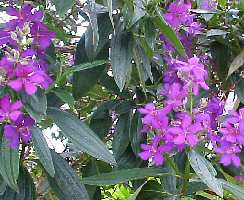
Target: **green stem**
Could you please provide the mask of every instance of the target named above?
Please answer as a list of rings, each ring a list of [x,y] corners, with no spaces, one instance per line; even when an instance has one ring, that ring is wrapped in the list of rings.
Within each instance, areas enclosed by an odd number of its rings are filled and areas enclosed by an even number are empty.
[[[193,112],[193,93],[191,89],[190,95],[189,99],[190,97],[190,114],[194,113]]]
[[[184,177],[182,191],[180,192],[184,195],[187,191],[189,186],[190,172],[190,163],[188,159],[186,161],[185,173]]]

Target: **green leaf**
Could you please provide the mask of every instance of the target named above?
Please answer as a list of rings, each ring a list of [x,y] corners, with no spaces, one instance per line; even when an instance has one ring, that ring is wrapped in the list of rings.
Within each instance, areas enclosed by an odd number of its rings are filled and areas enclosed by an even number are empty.
[[[36,200],[36,191],[35,186],[31,177],[28,171],[24,167],[20,167],[20,172],[19,176],[18,181],[19,192],[18,193],[8,187],[7,188],[3,196],[0,197],[1,199],[2,200]]]
[[[166,171],[164,169],[156,168],[134,168],[132,169],[119,170],[108,173],[104,173],[94,176],[86,177],[82,179],[82,183],[90,185],[98,185],[103,186],[108,185],[112,185],[125,182],[131,180],[143,179],[147,177],[153,177],[164,176],[168,176],[169,174],[164,172]]]
[[[228,66],[230,58],[230,50],[228,46],[224,44],[222,44],[218,42],[212,42],[210,45],[211,54],[213,58],[213,62],[215,67],[216,65],[216,70],[219,77],[222,81],[226,81],[226,79],[228,72]]]
[[[59,88],[55,88],[53,91],[62,101],[66,103],[70,106],[73,107],[74,105],[75,100],[74,99],[71,93],[64,89]]]
[[[101,161],[95,160],[96,159],[91,159],[83,169],[82,172],[82,176],[85,177],[100,174],[100,173],[111,172],[112,169],[110,165]],[[85,185],[86,188],[88,192],[91,199],[99,199],[97,196],[100,190],[100,187],[92,185]]]
[[[153,22],[153,18],[149,17],[147,17],[144,22],[145,30],[145,39],[149,46],[153,49],[154,49],[154,44],[156,37],[156,28]]]
[[[87,31],[86,30],[85,45],[86,52],[87,54],[89,59],[94,59],[96,50],[97,50],[98,45],[99,41],[98,23],[97,19],[96,8],[96,4],[95,0],[87,0],[88,7],[89,21],[90,24]]]
[[[72,8],[72,7],[75,2],[75,0],[53,0],[55,7],[57,12],[60,17],[64,17],[68,10]]]
[[[153,21],[154,21],[155,26],[159,28],[160,30],[164,35],[173,45],[180,55],[185,55],[185,50],[182,44],[178,38],[175,33],[165,21],[163,17],[162,18],[161,13],[158,13],[158,16],[155,17]]]
[[[6,189],[6,185],[7,186],[2,177],[0,175],[0,195],[3,195]]]
[[[51,152],[53,161],[55,169],[55,175],[53,178],[47,174],[49,183],[52,189],[57,196],[60,200],[88,200],[90,199],[88,194],[84,186],[80,181],[79,178],[74,171],[70,166],[61,156],[56,153],[52,151]]]
[[[134,56],[136,63],[136,67],[137,67],[140,79],[142,85],[144,85],[148,78],[153,82],[153,76],[152,76],[150,60],[149,59],[145,53],[144,49],[143,49],[139,43],[138,42],[135,46],[134,51]]]
[[[136,112],[133,116],[131,123],[130,129],[129,131],[129,135],[132,149],[136,156],[137,155],[139,154],[141,149],[140,150],[140,145],[142,141],[142,136],[143,136],[141,132],[142,127],[142,123],[141,116],[139,112]]]
[[[107,0],[107,4],[109,13],[110,20],[113,27],[114,28],[113,14],[113,0]]]
[[[114,135],[112,146],[113,151],[116,158],[117,159],[124,153],[129,144],[129,130],[131,118],[131,112],[127,112],[129,113],[122,114],[118,119],[118,121],[116,125],[116,129]]]
[[[75,56],[75,65],[79,65],[96,60],[107,60],[109,56],[109,34],[111,34],[112,30],[112,28],[108,13],[101,13],[103,14],[99,14],[97,18],[98,22],[99,42],[96,52],[95,51],[96,56],[93,60],[89,59],[86,53],[85,48],[85,35],[82,36],[77,46],[77,48]],[[96,67],[93,67],[93,68],[75,72],[73,76],[73,85],[72,90],[74,98],[77,99],[87,94],[88,91],[91,90],[98,81],[98,80],[101,76],[106,66],[106,62],[104,65],[100,65]]]
[[[244,104],[244,92],[243,94],[244,86],[244,80],[239,80],[237,86],[236,84],[235,92],[242,103]]]
[[[244,48],[240,53],[240,54],[236,56],[230,65],[227,77],[229,77],[232,73],[236,71],[242,66],[243,66],[244,62]]]
[[[1,146],[0,151],[0,173],[3,179],[7,184],[10,187],[14,190],[18,192],[19,190],[17,183],[17,181],[19,174],[19,154],[17,149],[11,149],[8,144],[8,142],[6,139],[2,138]]]
[[[220,183],[222,183],[223,188],[227,190],[237,197],[240,200],[244,200],[244,189],[238,186],[228,182],[222,179],[218,179]]]
[[[72,67],[67,69],[63,74],[60,79],[61,79],[61,80],[67,76],[72,74],[72,73],[81,71],[95,68],[96,67],[101,66],[107,63],[107,61],[105,60],[98,60],[96,61],[91,62],[87,63],[84,63],[72,66]]]
[[[35,149],[36,152],[39,158],[41,163],[45,169],[49,174],[49,175],[53,177],[55,173],[54,167],[51,155],[50,150],[44,137],[42,132],[39,128],[35,127],[33,127],[32,130],[32,137]]]
[[[109,163],[116,165],[116,161],[114,159],[112,155],[106,147],[105,145],[93,131],[84,123],[79,119],[67,112],[59,110],[60,109],[54,108],[49,108],[48,111],[48,115],[52,117],[57,126],[61,129],[63,134],[68,138],[69,138],[72,143],[77,150],[83,151],[91,155],[92,156]]]
[[[113,35],[111,42],[111,60],[113,75],[116,83],[121,91],[122,91],[126,83],[126,81],[130,79],[131,66],[132,57],[133,41],[132,34],[130,33],[124,32],[123,23],[119,23],[119,24],[116,28],[115,32]]]
[[[102,139],[107,135],[109,131],[112,126],[113,120],[112,122],[112,118],[110,115],[110,110],[114,105],[115,103],[111,101],[110,101],[102,104],[101,104],[93,114],[90,121],[90,128],[98,135],[100,139]]]
[[[206,34],[207,37],[216,36],[224,36],[228,33],[227,32],[220,29],[210,29],[212,30],[208,30]]]
[[[145,182],[139,187],[138,187],[132,196],[130,196],[129,200],[137,200],[137,197],[140,192],[141,191],[143,187],[147,182]]]
[[[211,163],[202,156],[195,151],[193,150],[191,150],[188,154],[188,158],[191,165],[194,170],[201,180],[213,191],[220,196],[223,197],[223,190],[222,185],[215,176],[217,175],[217,173]]]
[[[23,105],[24,103],[25,108],[27,111],[31,116],[34,119],[38,122],[40,122],[46,114],[47,105],[47,101],[46,96],[43,90],[39,89],[38,90],[35,94],[34,94],[30,96],[23,92],[22,94],[21,92],[21,98]]]

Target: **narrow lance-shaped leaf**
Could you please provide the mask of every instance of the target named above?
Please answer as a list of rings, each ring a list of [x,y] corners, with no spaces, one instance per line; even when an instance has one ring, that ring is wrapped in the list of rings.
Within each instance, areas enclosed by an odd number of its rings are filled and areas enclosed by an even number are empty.
[[[55,177],[50,177],[47,173],[48,177],[48,180],[51,187],[54,192],[60,200],[88,200],[90,199],[86,190],[84,186],[80,181],[78,176],[77,175],[68,163],[59,155],[53,151],[51,151],[51,153],[55,169]]]
[[[41,130],[39,128],[35,127],[33,127],[32,130],[32,137],[35,149],[39,158],[41,163],[45,169],[49,174],[49,175],[53,177],[55,173],[55,172],[51,155],[49,148]]]
[[[215,179],[216,173],[217,175],[216,171],[209,161],[207,160],[202,156],[195,151],[193,150],[188,153],[188,158],[191,165],[194,170],[201,180],[213,191],[220,196],[223,197],[223,190],[222,185],[218,180],[216,177]]]
[[[134,169],[129,169],[119,170],[108,173],[104,173],[94,176],[86,177],[82,179],[82,183],[90,185],[98,185],[102,186],[107,185],[112,185],[125,182],[130,180],[134,180],[141,179],[148,177],[168,176],[171,175],[163,170],[165,169],[159,168],[132,168]]]
[[[8,187],[2,197],[0,197],[1,200],[36,200],[36,191],[35,186],[31,177],[27,169],[25,169],[22,165],[20,168],[20,174],[18,179],[18,183],[19,191],[18,193],[10,188],[11,187]]]
[[[72,7],[75,2],[75,0],[55,0],[53,1],[58,14],[59,14],[60,17],[64,17],[68,10]]]
[[[114,159],[112,155],[101,140],[99,138],[88,126],[79,119],[67,112],[63,111],[62,111],[56,108],[49,108],[48,111],[48,115],[52,117],[55,123],[62,131],[64,135],[68,138],[69,138],[73,145],[76,150],[83,151],[91,155],[92,156],[109,163],[116,165],[115,159]]]
[[[153,20],[156,27],[158,27],[160,30],[164,35],[173,45],[180,55],[185,55],[185,50],[182,44],[178,38],[175,33],[165,21],[164,19],[158,11],[158,16],[156,16],[154,20]]]
[[[2,138],[1,146],[0,151],[0,173],[3,179],[7,184],[10,187],[14,190],[17,191],[19,191],[17,183],[17,181],[19,174],[19,157],[18,150],[16,149],[11,149],[8,144],[8,141],[4,138]]]
[[[228,182],[222,179],[218,179],[222,184],[223,188],[227,190],[237,197],[240,200],[244,200],[244,189],[238,186]]]
[[[242,66],[243,66],[244,62],[244,49],[243,49],[238,56],[234,58],[234,59],[230,65],[228,73],[228,74],[227,78],[228,77]]]
[[[116,28],[116,29],[111,41],[111,60],[113,75],[116,83],[121,91],[122,91],[124,87],[127,80],[130,79],[131,65],[132,56],[133,42],[132,34],[130,33],[124,32],[123,28],[123,23],[121,22]]]

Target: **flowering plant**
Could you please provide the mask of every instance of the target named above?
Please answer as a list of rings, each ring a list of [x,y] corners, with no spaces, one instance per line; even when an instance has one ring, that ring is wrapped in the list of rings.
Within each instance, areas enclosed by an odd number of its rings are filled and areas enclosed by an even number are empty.
[[[104,2],[96,1],[55,0],[49,1],[20,1],[10,0],[0,2],[0,49],[0,145],[0,199],[58,199],[62,200],[115,199],[244,199],[243,184],[244,113],[243,38],[243,24],[244,10],[242,2],[229,2],[222,0],[208,0],[194,1],[176,0],[166,1],[152,0],[108,1]]]

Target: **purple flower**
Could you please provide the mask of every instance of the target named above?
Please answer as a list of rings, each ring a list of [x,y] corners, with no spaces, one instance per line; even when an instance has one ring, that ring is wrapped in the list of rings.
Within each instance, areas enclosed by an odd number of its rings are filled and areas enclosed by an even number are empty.
[[[161,95],[163,95],[167,97],[166,102],[166,104],[172,107],[173,108],[179,107],[179,106],[183,105],[183,100],[188,96],[188,92],[181,84],[176,82],[171,85],[167,84],[165,85],[161,93]]]
[[[237,143],[239,144],[242,145],[244,144],[244,132],[240,132],[240,130],[230,124],[226,124],[225,127],[220,128],[220,132],[223,134],[222,139],[223,140],[228,141],[226,142]]]
[[[162,136],[160,135],[155,135],[153,139],[152,144],[142,144],[141,147],[143,151],[140,153],[139,154],[140,158],[144,160],[150,160],[148,159],[152,158],[153,162],[156,166],[159,166],[163,164],[164,160],[163,154],[167,152],[169,152],[173,149],[173,145],[172,143],[164,144],[160,144],[161,141],[162,143]]]
[[[178,28],[182,25],[185,25],[192,21],[193,21],[193,15],[190,15],[189,10],[190,12],[191,7],[191,3],[184,3],[183,1],[179,0],[180,1],[176,1],[170,4],[167,10],[167,13],[165,14],[164,15],[165,20],[175,29],[180,29]]]
[[[225,121],[224,125],[225,123],[225,125],[228,124],[234,125],[239,128],[241,132],[244,132],[244,108],[241,108],[239,111],[239,113],[234,111],[230,111],[229,115]]]
[[[206,10],[210,10],[211,11],[216,9],[217,7],[217,2],[214,0],[205,0],[201,1],[201,3],[200,8]]]
[[[167,115],[170,111],[170,107],[160,108],[162,109],[157,109],[153,103],[147,103],[144,108],[139,108],[138,111],[145,116],[142,118],[144,127],[143,132],[147,132],[153,129],[165,129],[168,125],[168,120]]]
[[[45,49],[49,47],[53,38],[55,38],[55,33],[53,32],[48,31],[48,27],[41,23],[36,23],[32,26],[31,33],[31,34],[34,39],[33,43],[42,49]]]
[[[181,113],[181,117],[180,115],[181,120],[181,124],[180,126],[172,127],[168,129],[168,133],[172,134],[173,138],[173,143],[176,145],[188,145],[192,147],[193,147],[197,144],[199,140],[197,134],[198,133],[201,131],[202,131],[202,127],[200,123],[193,123],[192,117],[185,113]]]
[[[20,138],[23,143],[27,144],[30,142],[31,138],[31,129],[34,124],[34,120],[30,117],[25,115],[21,115],[16,121],[14,124],[4,126],[4,134],[5,138],[9,141],[9,144],[10,148],[17,148],[19,144],[20,140]]]
[[[17,101],[13,103],[11,101],[10,96],[6,95],[7,96],[3,96],[0,100],[0,122],[2,122],[6,120],[16,121],[21,114],[22,114],[21,110],[23,106],[21,102],[22,101]]]
[[[7,23],[7,28],[10,28],[11,30],[15,30],[17,26],[21,28],[22,28],[25,23],[28,22],[37,22],[43,19],[43,13],[40,11],[34,10],[33,12],[33,8],[31,4],[26,4],[22,7],[23,8],[19,10],[16,8],[12,7],[8,7],[7,10],[7,14],[13,16],[17,17],[17,19],[14,19]]]
[[[28,95],[32,95],[33,94],[37,91],[37,87],[40,86],[45,86],[46,89],[46,85],[45,83],[46,79],[46,74],[42,71],[35,71],[34,67],[32,66],[27,66],[19,64],[18,63],[16,70],[16,78],[9,81],[8,84],[12,89],[18,92],[22,91],[24,88]]]
[[[206,81],[207,77],[207,72],[204,68],[204,65],[199,62],[199,58],[195,56],[191,58],[186,62],[180,61],[181,60],[176,60],[176,62],[178,65],[178,73],[182,80],[183,80],[190,86],[188,87],[192,87],[193,94],[197,96],[199,93],[199,87],[201,86],[203,89],[208,90],[209,88],[205,81]]]
[[[216,153],[218,153],[219,154],[221,158],[220,159],[220,163],[221,163],[225,166],[232,164],[237,167],[239,167],[241,163],[240,158],[236,155],[241,152],[241,151],[240,147],[230,142],[225,141],[221,141],[218,147],[215,148]]]

